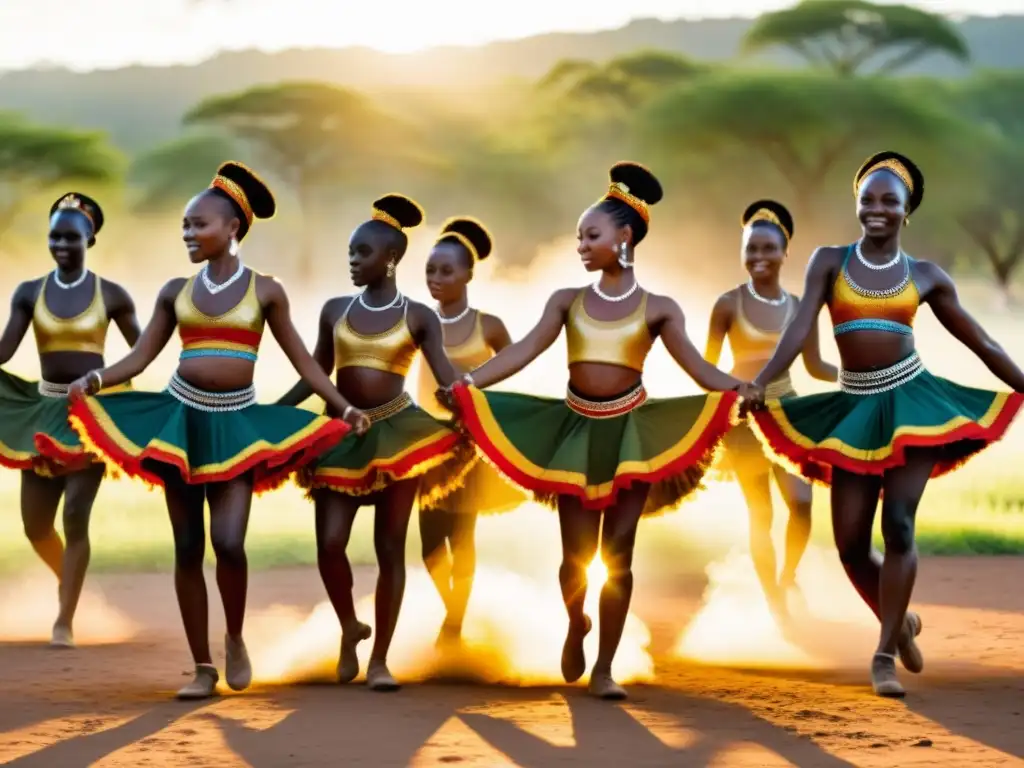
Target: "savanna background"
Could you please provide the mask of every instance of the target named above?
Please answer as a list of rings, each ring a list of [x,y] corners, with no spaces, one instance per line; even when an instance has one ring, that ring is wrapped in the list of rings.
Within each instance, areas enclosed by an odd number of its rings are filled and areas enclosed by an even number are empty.
[[[1016,297],[1024,237],[1024,15],[944,17],[910,6],[847,0],[809,0],[753,18],[688,20],[634,19],[618,28],[395,53],[364,47],[229,51],[195,63],[82,70],[41,64],[0,74],[0,288],[9,295],[18,282],[49,270],[46,211],[57,195],[72,188],[100,199],[108,220],[88,265],[129,288],[145,324],[160,285],[191,270],[179,236],[180,211],[225,158],[246,161],[268,179],[279,197],[279,215],[256,226],[242,248],[245,263],[284,280],[299,329],[311,346],[322,301],[350,290],[346,265],[348,236],[380,194],[398,190],[416,198],[428,213],[399,269],[399,287],[412,298],[429,301],[423,278],[424,261],[442,220],[458,213],[482,218],[496,237],[495,255],[477,269],[470,303],[502,317],[515,339],[530,330],[551,290],[588,281],[575,252],[576,217],[606,189],[608,165],[623,158],[646,163],[667,191],[636,261],[638,280],[682,303],[691,337],[702,348],[714,298],[745,278],[740,261],[740,212],[754,198],[772,197],[789,205],[797,224],[783,283],[799,293],[807,258],[816,245],[851,242],[858,234],[850,180],[864,156],[892,148],[913,157],[926,173],[926,200],[905,234],[908,253],[940,263],[955,277],[965,304],[1017,359],[1024,359],[1024,319]],[[738,488],[710,480],[707,490],[676,513],[642,525],[635,567],[638,580],[664,578],[691,602],[648,602],[647,611],[685,625],[668,645],[692,660],[799,666],[818,654],[792,651],[770,625],[745,554],[747,517]],[[962,471],[930,484],[919,512],[918,545],[926,557],[924,600],[1012,588],[995,558],[945,557],[1024,554],[1024,437],[1019,427]],[[174,555],[162,496],[135,483],[106,482],[93,509],[91,574],[79,621],[98,641],[123,639],[139,627],[89,600],[90,584],[119,599],[159,583],[165,595],[142,614],[178,638],[168,575]],[[914,725],[886,733],[892,712],[859,697],[851,714],[806,715],[810,685],[824,701],[836,690],[825,684],[775,680],[767,700],[746,690],[750,680],[717,673],[713,683],[670,668],[669,678],[720,700],[734,698],[763,721],[795,706],[778,726],[823,748],[809,752],[753,735],[792,762],[775,763],[759,751],[743,765],[882,765],[896,758],[874,746],[930,747],[934,723],[900,711]],[[477,536],[481,574],[473,604],[511,635],[534,632],[558,653],[559,632],[513,624],[531,600],[561,620],[554,578],[560,554],[557,522],[551,513],[528,504],[516,513],[480,522]],[[314,570],[277,567],[315,564],[312,507],[294,487],[255,500],[247,544],[257,604],[272,602],[301,571],[308,605],[322,601]],[[0,611],[12,633],[26,639],[48,632],[50,588],[20,530],[17,473],[0,473],[0,572],[23,590]],[[843,579],[833,551],[826,492],[817,490],[813,540],[801,577],[810,606],[831,617],[863,619],[857,670],[871,641],[872,621]],[[275,640],[259,656],[271,680],[295,677],[297,658],[313,653],[330,668],[332,616],[271,612],[249,624]],[[918,318],[918,345],[931,371],[972,385],[998,387],[999,383],[924,310]],[[565,385],[563,340],[501,388],[558,396]],[[255,378],[260,400],[274,400],[296,377],[274,342],[267,340]],[[1024,750],[998,728],[962,730],[932,711],[928,715],[972,737],[957,749],[993,755],[989,766]],[[658,346],[644,379],[653,396],[698,392]],[[624,641],[625,681],[650,679],[649,658],[638,657],[648,629],[634,625]],[[412,576],[404,625],[437,613],[427,581]],[[978,619],[984,643],[966,639],[957,654],[1013,646],[1004,623]],[[173,369],[179,349],[175,339],[136,385],[160,389]],[[349,551],[355,565],[374,563],[369,513],[359,518]],[[36,351],[30,335],[8,367],[27,378],[37,378]],[[252,765],[264,765],[259,739],[234,741],[228,727],[224,736]],[[574,753],[524,748],[522,764],[552,764]],[[679,746],[651,751],[652,765],[679,758],[689,741],[658,735]],[[435,759],[449,745],[468,760],[463,730],[429,753]],[[509,581],[510,572],[544,579],[543,593]],[[828,386],[811,381],[797,362],[793,378],[802,393]],[[825,358],[838,363],[824,314],[821,335]],[[409,564],[420,560],[415,521],[409,536]],[[108,360],[127,351],[112,331]],[[0,756],[29,754],[0,740]],[[527,675],[522,647],[508,656]],[[420,750],[414,736],[395,764]],[[832,761],[846,749],[856,750],[857,762]],[[706,710],[695,728],[715,730]],[[431,706],[424,694],[412,718]],[[282,640],[282,624],[299,630]]]

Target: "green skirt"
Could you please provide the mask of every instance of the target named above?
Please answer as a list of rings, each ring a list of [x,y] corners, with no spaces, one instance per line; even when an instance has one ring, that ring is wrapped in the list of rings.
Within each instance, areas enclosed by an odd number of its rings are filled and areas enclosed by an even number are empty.
[[[348,423],[289,406],[254,404],[235,410],[205,410],[183,402],[167,391],[161,392],[128,392],[87,397],[71,406],[70,422],[84,443],[116,470],[161,487],[171,471],[191,485],[226,481],[252,471],[256,493],[282,486],[295,471],[340,441],[350,429]]]
[[[376,409],[366,411],[372,422],[368,431],[362,435],[351,434],[297,474],[297,482],[308,490],[327,489],[348,495],[361,496],[379,491],[396,482],[416,477],[422,477],[419,493],[419,503],[424,506],[432,506],[461,486],[466,475],[476,461],[472,448],[464,437],[450,425],[435,418],[417,406],[405,395]]]
[[[461,419],[487,461],[540,502],[555,507],[559,496],[575,496],[586,508],[598,510],[614,505],[619,491],[640,482],[651,484],[644,513],[653,514],[670,510],[699,487],[723,435],[729,430],[737,394],[732,392],[652,400],[647,400],[641,386],[613,402],[588,404],[576,396],[572,408],[567,400],[503,392],[486,392],[460,384],[453,389]]]
[[[764,409],[752,413],[760,438],[780,461],[807,479],[828,484],[834,467],[851,473],[879,475],[906,462],[906,448],[931,448],[937,457],[933,478],[950,472],[1004,434],[1024,401],[1021,393],[1002,393],[962,386],[923,371],[885,391],[869,394],[840,391],[767,401]]]
[[[98,461],[97,457],[87,451],[68,421],[68,398],[41,395],[38,382],[29,382],[0,369],[0,465],[14,469],[31,470],[42,476],[57,476],[80,470]]]

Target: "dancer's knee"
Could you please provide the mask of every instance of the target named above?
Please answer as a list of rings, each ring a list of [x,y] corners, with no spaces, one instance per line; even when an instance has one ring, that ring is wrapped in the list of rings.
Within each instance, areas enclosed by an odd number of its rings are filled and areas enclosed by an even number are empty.
[[[211,541],[218,564],[236,567],[244,567],[247,561],[244,545],[244,536],[229,532],[218,534],[214,532],[211,536]]]
[[[894,504],[883,508],[882,527],[882,535],[886,554],[903,555],[913,552],[915,545],[915,524],[914,511],[905,505],[899,504]]]

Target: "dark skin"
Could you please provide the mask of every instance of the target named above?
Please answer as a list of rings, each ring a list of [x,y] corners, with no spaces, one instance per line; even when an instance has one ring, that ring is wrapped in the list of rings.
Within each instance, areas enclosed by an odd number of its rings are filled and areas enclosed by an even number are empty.
[[[476,559],[475,543],[476,511],[463,509],[435,508],[420,511],[419,518],[424,562],[445,605],[447,613],[440,640],[459,637],[472,588]],[[473,276],[472,258],[463,245],[457,243],[441,242],[432,249],[426,267],[427,286],[443,317],[456,317],[468,308],[468,285]],[[465,343],[474,331],[478,313],[486,345],[495,354],[511,344],[510,335],[500,319],[490,315],[471,311],[458,322],[443,325],[445,344],[452,347]]]
[[[196,664],[212,664],[208,635],[207,591],[202,569],[205,547],[204,502],[210,505],[210,538],[217,557],[217,581],[224,607],[228,635],[241,639],[247,591],[247,562],[244,547],[254,481],[250,472],[226,482],[201,485],[187,485],[176,470],[163,471],[165,496],[175,541],[175,587],[189,646]],[[238,269],[238,258],[230,254],[230,242],[237,238],[240,221],[226,200],[207,191],[190,200],[183,217],[183,236],[192,264],[209,263],[210,277],[216,283],[224,283]],[[256,293],[268,326],[296,370],[340,413],[350,406],[307,352],[291,320],[288,298],[281,284],[272,277],[257,275]],[[149,324],[126,358],[99,372],[106,388],[133,378],[146,369],[168,343],[177,325],[174,302],[187,281],[176,277],[161,289]],[[179,362],[178,374],[192,385],[207,391],[229,391],[250,386],[255,364],[234,358],[197,358]],[[249,273],[219,294],[211,295],[199,279],[194,282],[192,300],[199,311],[212,317],[224,314],[240,302],[248,288]],[[72,398],[94,393],[96,381],[92,375],[79,378],[72,386]],[[360,411],[349,409],[347,421],[357,429],[365,429],[365,418]]]
[[[576,497],[561,496],[558,503],[563,555],[558,578],[571,625],[563,652],[563,677],[571,683],[584,673],[583,639],[591,625],[583,610],[587,581],[586,570],[600,546],[608,576],[600,597],[600,643],[593,674],[610,677],[611,663],[618,646],[629,607],[633,584],[631,567],[637,527],[649,490],[649,484],[637,483],[619,494],[614,505],[600,512],[585,509]],[[714,391],[738,390],[746,398],[749,386],[706,362],[687,335],[685,317],[679,305],[669,297],[648,294],[646,321],[652,338],[660,338],[676,363],[704,389]],[[633,233],[630,226],[619,227],[608,213],[594,206],[583,213],[578,225],[578,252],[587,272],[601,272],[600,287],[606,295],[623,295],[636,280],[631,269],[624,270],[618,262],[620,243],[627,243],[628,255],[632,260]],[[569,310],[580,288],[560,289],[549,298],[539,322],[527,335],[472,372],[473,384],[482,389],[497,383],[523,369],[556,341],[567,321]],[[569,381],[578,393],[596,399],[613,397],[636,386],[642,377],[637,371],[613,364],[582,362],[569,366]],[[584,299],[587,314],[600,321],[616,321],[632,313],[643,299],[640,290],[622,302],[608,303],[589,290]]]
[[[881,476],[865,476],[834,469],[831,496],[834,536],[845,570],[860,595],[880,619],[881,629],[877,653],[895,655],[916,576],[917,554],[914,536],[916,511],[937,456],[933,449],[908,450],[905,465],[887,471]],[[952,279],[938,266],[928,261],[912,261],[911,274],[922,300],[951,335],[973,352],[995,376],[1017,392],[1024,391],[1024,374],[1001,347],[961,305]],[[860,182],[857,211],[862,227],[862,252],[867,260],[883,264],[899,251],[901,232],[908,214],[908,190],[897,177],[886,171],[876,171]],[[790,366],[816,323],[818,312],[830,298],[832,286],[839,275],[845,253],[844,248],[828,247],[816,249],[807,268],[803,301],[793,321],[781,337],[774,355],[754,381],[766,383]],[[841,334],[836,340],[844,370],[866,371],[890,367],[914,351],[914,337],[868,330]],[[897,283],[903,276],[899,268],[875,272],[868,270],[854,258],[848,263],[851,276],[859,285],[871,289],[885,289]],[[882,497],[882,532],[885,545],[885,559],[871,549],[871,533],[880,493]]]
[[[784,612],[784,591],[795,584],[796,570],[810,538],[812,495],[810,485],[769,460],[761,451],[754,455],[739,457],[735,464],[737,478],[750,512],[750,544],[753,563],[763,590],[775,609]],[[724,342],[733,326],[739,311],[758,328],[768,332],[780,332],[788,313],[792,311],[789,304],[774,306],[755,300],[744,283],[723,294],[716,302],[711,314],[705,357],[713,366],[719,363]],[[746,227],[741,258],[758,295],[776,300],[784,295],[780,280],[781,269],[787,256],[788,242],[781,230],[774,226],[761,224]],[[771,476],[774,476],[790,514],[786,535],[786,555],[782,570],[777,577],[777,562],[771,535],[773,513],[770,486]],[[816,324],[809,333],[802,350],[803,363],[812,377],[826,381],[837,381],[837,368],[822,360]],[[740,359],[735,362],[731,374],[744,380],[755,377],[767,359]],[[791,296],[789,300],[799,307],[799,298]]]
[[[404,595],[406,576],[404,559],[408,526],[420,481],[419,477],[399,481],[370,496],[352,496],[321,488],[314,493],[319,572],[343,630],[343,657],[354,654],[355,644],[368,635],[368,629],[357,621],[352,592],[353,578],[346,550],[358,509],[371,504],[375,508],[374,541],[379,568],[375,607],[376,633],[369,663],[384,665]],[[457,375],[446,355],[441,324],[431,308],[409,300],[407,310],[401,305],[377,313],[361,307],[356,296],[329,299],[321,313],[317,341],[313,354],[322,375],[334,369],[334,328],[352,303],[347,320],[358,334],[369,335],[381,333],[397,325],[405,311],[409,329],[437,381],[447,387]],[[395,298],[397,291],[394,270],[404,256],[406,241],[396,230],[379,222],[368,222],[355,229],[349,244],[349,267],[353,285],[364,288],[364,300],[371,306],[385,306]],[[346,367],[336,375],[336,391],[359,407],[372,408],[386,404],[405,392],[405,376],[361,367]],[[299,381],[279,402],[285,404],[299,404],[311,394],[305,381]]]
[[[60,606],[56,627],[70,632],[91,554],[88,530],[92,507],[103,477],[103,466],[99,464],[57,477],[43,477],[30,470],[22,471],[21,507],[24,530],[35,551],[60,581]],[[47,276],[19,284],[12,298],[10,317],[0,340],[0,366],[5,365],[16,352],[31,325],[35,305],[44,284],[50,284],[45,294],[46,307],[57,318],[71,319],[85,311],[95,297],[95,274],[74,289],[62,290]],[[96,243],[92,226],[87,216],[76,210],[59,210],[51,217],[48,241],[61,281],[67,285],[79,279],[85,269],[86,251]],[[48,382],[68,384],[88,371],[103,365],[103,356],[75,350],[40,354],[41,377]],[[138,341],[140,329],[132,299],[120,285],[102,280],[101,294],[107,316],[114,322],[129,345]],[[66,548],[53,526],[62,495],[64,499],[63,520]]]

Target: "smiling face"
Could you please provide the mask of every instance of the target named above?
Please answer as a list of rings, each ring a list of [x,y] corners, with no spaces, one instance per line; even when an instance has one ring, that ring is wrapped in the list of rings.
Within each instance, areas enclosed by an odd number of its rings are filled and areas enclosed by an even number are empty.
[[[48,242],[50,252],[60,271],[72,272],[82,267],[84,263],[87,249],[94,243],[92,227],[87,217],[79,211],[69,210],[59,210],[51,217]]]
[[[909,213],[908,207],[909,191],[901,180],[891,172],[884,170],[879,170],[870,174],[862,180],[859,190],[857,214],[865,235],[877,239],[891,238],[899,233]]]
[[[745,228],[743,247],[743,258],[744,266],[752,279],[759,281],[777,279],[786,256],[786,241],[781,231],[774,224],[760,223]]]
[[[183,238],[188,251],[190,260],[194,263],[200,263],[228,252],[231,242],[237,235],[240,222],[228,201],[214,194],[204,192],[192,199],[186,208],[183,219]]]
[[[592,272],[607,269],[618,261],[620,244],[628,240],[628,228],[617,226],[611,215],[595,206],[585,210],[578,223],[578,252],[587,271]]]
[[[472,269],[468,266],[469,257],[464,247],[457,243],[447,241],[436,244],[431,252],[426,265],[426,279],[428,289],[433,299],[441,304],[449,304],[460,300],[465,294],[467,285],[472,278]]]

